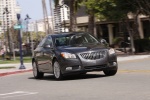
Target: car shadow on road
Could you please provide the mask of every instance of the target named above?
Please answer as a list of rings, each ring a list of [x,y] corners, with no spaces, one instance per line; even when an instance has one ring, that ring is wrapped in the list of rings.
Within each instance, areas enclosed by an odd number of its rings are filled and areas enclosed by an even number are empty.
[[[80,80],[91,79],[98,78],[109,77],[103,74],[94,74],[88,73],[84,75],[79,75],[81,74],[77,75],[70,75],[66,76],[61,80],[59,81],[65,81],[76,80]],[[53,81],[57,81],[54,77],[54,75],[47,75],[49,74],[45,75],[42,79],[37,79],[40,80]],[[36,79],[33,77],[29,77],[29,79]]]

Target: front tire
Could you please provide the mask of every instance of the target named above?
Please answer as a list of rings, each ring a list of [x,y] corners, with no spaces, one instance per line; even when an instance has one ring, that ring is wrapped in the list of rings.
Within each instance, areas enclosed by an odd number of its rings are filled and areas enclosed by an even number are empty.
[[[63,76],[61,72],[61,69],[59,63],[56,61],[55,60],[53,67],[54,76],[56,80],[60,80],[64,77]]]
[[[39,72],[36,62],[33,62],[32,67],[33,65],[33,75],[35,79],[39,79],[43,78],[44,74],[45,73]]]
[[[106,76],[112,76],[116,74],[118,69],[116,68],[117,69],[113,69],[103,70],[103,71]]]

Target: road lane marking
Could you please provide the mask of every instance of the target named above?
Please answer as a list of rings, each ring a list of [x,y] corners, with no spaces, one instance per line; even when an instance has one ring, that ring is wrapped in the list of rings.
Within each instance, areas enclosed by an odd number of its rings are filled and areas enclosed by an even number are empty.
[[[17,91],[15,92],[8,93],[2,94],[0,94],[0,96],[10,95],[15,94],[22,93],[24,91]]]
[[[30,95],[38,94],[38,92],[30,92],[20,91],[16,91],[14,92],[7,93],[1,94],[0,93],[0,98],[8,98],[17,97],[21,96]]]

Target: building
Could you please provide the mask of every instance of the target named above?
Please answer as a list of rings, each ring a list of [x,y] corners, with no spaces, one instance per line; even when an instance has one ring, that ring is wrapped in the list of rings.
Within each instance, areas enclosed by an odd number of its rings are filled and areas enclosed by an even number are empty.
[[[6,28],[10,28],[11,27],[13,23],[17,21],[16,14],[16,7],[18,9],[22,9],[18,6],[17,5],[16,0],[0,0],[0,22],[2,23],[1,27],[0,25],[1,29],[0,33],[2,33],[8,29]]]
[[[101,21],[97,19],[96,20],[96,35],[98,38],[102,38],[106,39],[109,43],[109,44],[113,44],[114,43],[114,39],[120,37],[120,38],[124,38],[124,36],[129,39],[129,34],[126,29],[125,31],[124,28],[127,27],[122,25],[124,24],[117,21],[110,21],[104,20],[106,21]],[[144,39],[142,38],[149,37],[150,37],[149,31],[150,32],[149,28],[150,24],[148,17],[143,15],[139,15],[137,19],[138,25],[139,26],[137,30],[139,31],[139,38]],[[88,16],[85,12],[85,8],[81,8],[81,11],[80,9],[78,13],[77,11],[77,24],[78,30],[83,31],[88,31]],[[134,24],[133,17],[135,16],[131,13],[129,13],[128,16],[129,17],[131,26],[133,27],[132,25]]]
[[[28,30],[26,31],[34,32],[32,31],[41,32],[46,32],[47,31],[44,21],[44,19],[39,19],[41,20],[37,20],[33,22],[30,22],[28,25],[28,29],[27,27]],[[52,20],[53,22],[53,17],[52,16],[48,16],[48,20],[49,24],[48,22],[49,26],[49,31],[50,33],[48,34],[52,33],[54,29],[53,30],[53,25]],[[46,19],[47,19],[47,18],[46,17]]]
[[[126,28],[125,30],[126,27],[127,26],[122,23],[117,21],[113,21],[101,20],[95,19],[96,27],[96,32],[95,34],[93,33],[97,38],[103,38],[111,45],[113,45],[115,40],[115,39],[120,38],[123,40],[121,41],[127,40],[128,42],[130,41],[130,37],[128,32]],[[149,18],[148,16],[140,15],[139,15],[137,19],[138,25],[138,29],[137,29],[139,33],[139,34],[136,33],[140,39],[147,38],[149,37],[150,39],[150,30],[149,26],[150,28],[150,23]],[[88,32],[88,27],[89,17],[87,13],[86,14],[86,9],[83,5],[77,12],[76,15],[77,27],[78,29],[76,30]],[[130,20],[130,26],[133,27],[134,27],[134,22],[133,18],[135,15],[131,13],[129,13],[128,16]],[[66,23],[69,28],[69,21],[66,22],[68,23]],[[133,31],[132,29],[131,31]]]
[[[69,30],[68,26],[67,28],[66,25],[66,20],[67,22],[70,18],[70,11],[69,7],[65,4],[61,5],[58,5],[54,10],[54,15],[55,29],[54,31],[57,33],[58,32],[68,32]]]

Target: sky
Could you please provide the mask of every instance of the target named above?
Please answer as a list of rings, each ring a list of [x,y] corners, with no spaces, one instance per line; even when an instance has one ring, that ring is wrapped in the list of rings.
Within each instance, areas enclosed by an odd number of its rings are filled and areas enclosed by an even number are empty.
[[[42,19],[43,17],[42,4],[42,0],[17,0],[17,1],[21,8],[21,17],[24,19],[26,16],[27,13],[30,17],[32,21]],[[47,10],[49,8],[47,5]],[[47,0],[46,0],[47,2],[49,1]]]

